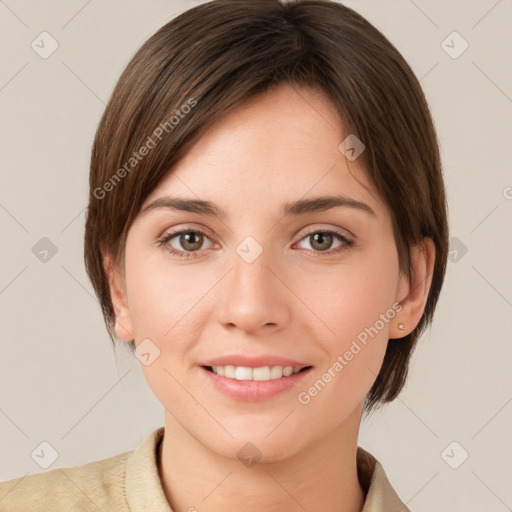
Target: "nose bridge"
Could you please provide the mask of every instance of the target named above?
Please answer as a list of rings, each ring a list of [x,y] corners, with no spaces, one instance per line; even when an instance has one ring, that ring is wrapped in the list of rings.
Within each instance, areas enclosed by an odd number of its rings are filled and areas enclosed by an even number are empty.
[[[269,293],[274,284],[271,282],[274,277],[268,267],[271,263],[270,250],[264,247],[251,236],[247,236],[235,249],[235,253],[232,259],[233,271],[231,287],[232,296],[238,296],[239,300],[247,302],[247,307],[253,300],[257,301],[249,307],[253,308],[263,301]]]
[[[286,298],[283,294],[283,286],[270,269],[275,266],[272,261],[271,249],[265,249],[253,236],[247,236],[235,248],[229,263],[231,270],[227,278],[222,299],[221,316],[222,323],[233,324],[245,330],[253,330],[268,324],[277,325],[283,324],[289,316],[287,311]]]

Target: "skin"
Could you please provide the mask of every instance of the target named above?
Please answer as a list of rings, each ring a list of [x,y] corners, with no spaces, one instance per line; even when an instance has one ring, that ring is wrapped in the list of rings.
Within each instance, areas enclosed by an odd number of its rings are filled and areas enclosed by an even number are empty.
[[[160,472],[165,495],[175,512],[232,510],[261,511],[361,511],[365,498],[356,475],[356,448],[364,398],[380,370],[389,338],[401,338],[413,330],[420,320],[427,299],[435,252],[430,238],[412,251],[413,277],[411,283],[400,273],[390,214],[356,160],[348,162],[337,146],[349,134],[342,131],[342,121],[329,101],[320,91],[282,84],[267,93],[249,101],[219,121],[174,168],[145,201],[143,207],[158,197],[174,195],[211,201],[227,212],[227,219],[168,209],[151,210],[136,217],[127,236],[124,274],[115,269],[108,254],[103,261],[111,280],[111,292],[117,320],[115,329],[120,338],[140,342],[148,337],[161,353],[149,366],[140,364],[147,382],[165,409],[165,434],[162,446]],[[249,402],[227,397],[205,381],[200,362],[228,353],[256,355],[272,354],[305,362],[314,368],[298,387],[265,401]],[[298,402],[298,393],[306,390],[344,353],[362,330],[373,325],[396,302],[403,308],[306,406]],[[336,193],[347,195],[370,206],[376,215],[347,206],[297,216],[281,214],[282,203]],[[171,230],[203,228],[207,235],[192,250],[179,235],[160,247],[156,241]],[[235,250],[246,236],[253,236],[264,252],[249,265]],[[236,454],[249,441],[262,453],[258,464],[246,468]],[[354,242],[350,248],[337,238],[315,245],[312,234],[336,228]],[[190,259],[172,255],[165,248],[195,252]]]

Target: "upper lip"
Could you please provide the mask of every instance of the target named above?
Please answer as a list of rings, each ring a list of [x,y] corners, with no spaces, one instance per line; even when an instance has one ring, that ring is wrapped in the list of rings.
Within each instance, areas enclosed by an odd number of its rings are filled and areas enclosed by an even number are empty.
[[[200,363],[201,366],[225,366],[230,365],[243,367],[256,368],[267,366],[279,366],[286,367],[303,368],[311,365],[278,356],[270,355],[261,355],[252,357],[241,355],[226,355],[213,358]]]

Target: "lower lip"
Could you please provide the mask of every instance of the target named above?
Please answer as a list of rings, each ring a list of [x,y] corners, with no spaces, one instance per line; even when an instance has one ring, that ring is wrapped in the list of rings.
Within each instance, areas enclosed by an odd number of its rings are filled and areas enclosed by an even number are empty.
[[[280,394],[290,390],[299,385],[299,384],[311,370],[312,368],[291,375],[287,377],[283,377],[266,381],[242,380],[233,379],[221,376],[210,371],[201,366],[200,368],[208,380],[215,388],[234,399],[249,401],[259,401],[268,400]]]

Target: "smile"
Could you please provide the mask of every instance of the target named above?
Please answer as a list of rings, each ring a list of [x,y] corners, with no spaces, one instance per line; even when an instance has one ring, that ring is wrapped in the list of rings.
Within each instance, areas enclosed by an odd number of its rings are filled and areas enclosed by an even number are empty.
[[[311,367],[273,366],[266,366],[254,368],[241,366],[226,365],[224,366],[205,366],[206,369],[220,376],[240,381],[248,381],[252,380],[257,381],[265,381],[278,379],[298,373]]]

